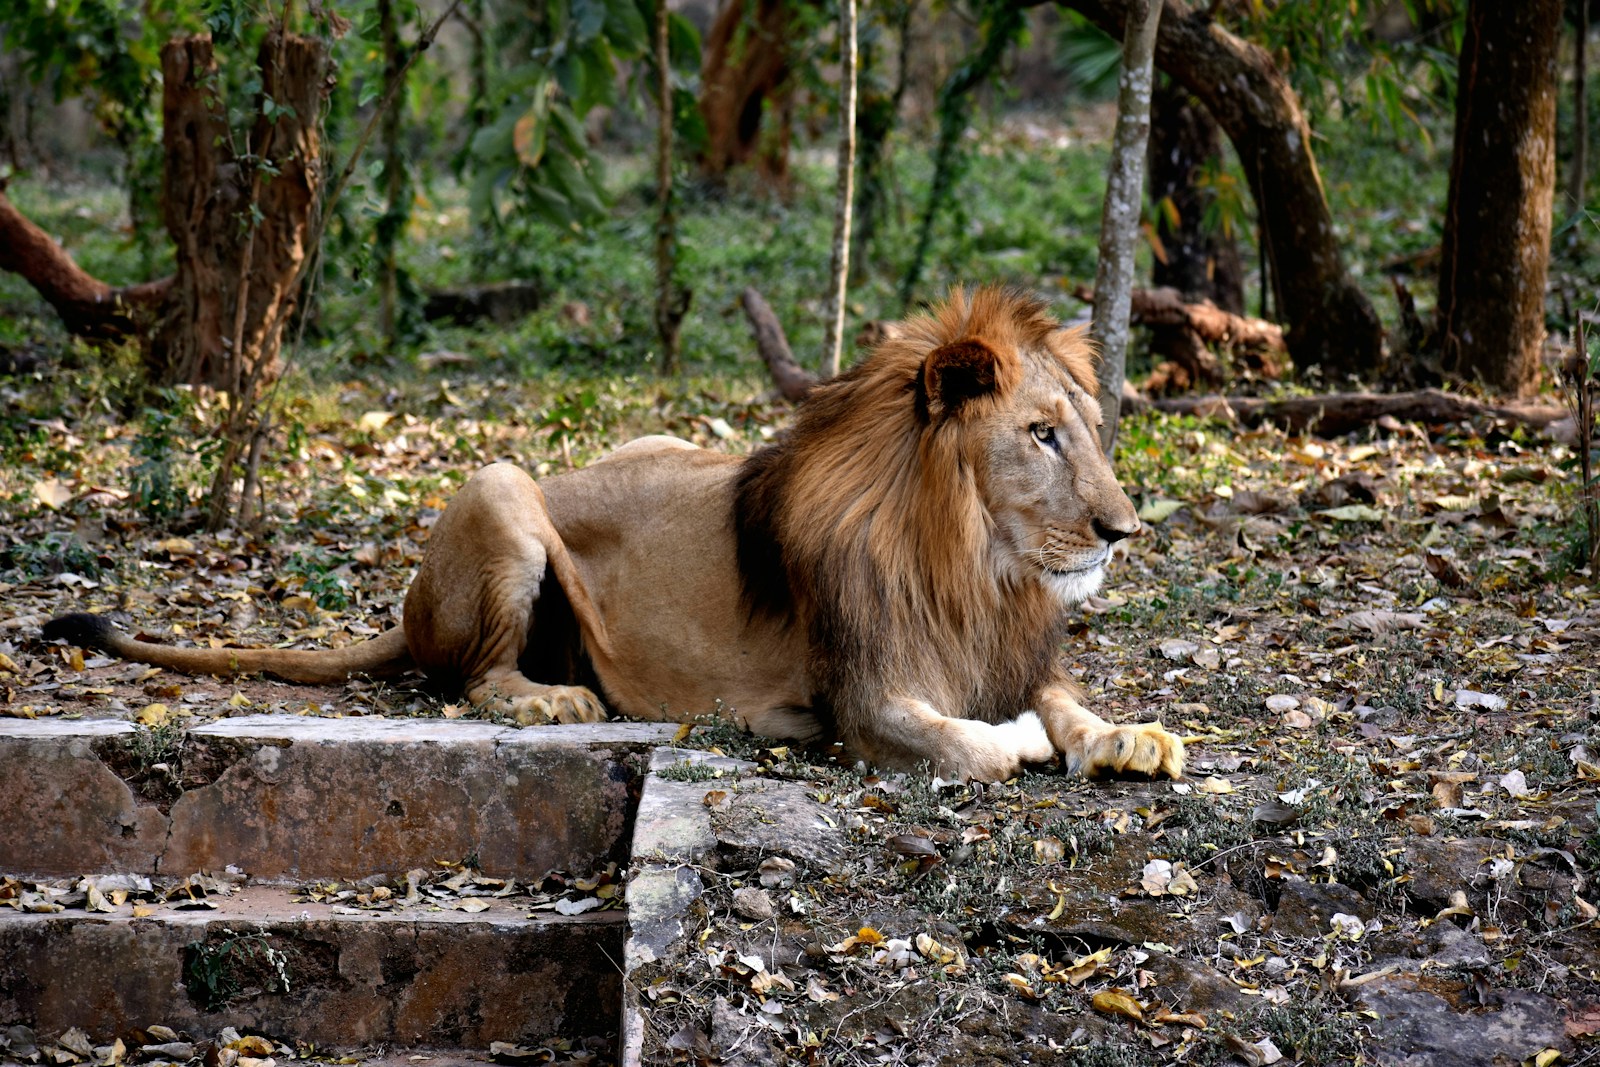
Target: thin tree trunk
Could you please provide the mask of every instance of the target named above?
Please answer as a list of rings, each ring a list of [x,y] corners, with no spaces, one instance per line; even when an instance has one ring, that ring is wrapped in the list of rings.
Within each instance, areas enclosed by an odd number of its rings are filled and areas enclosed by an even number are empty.
[[[379,329],[386,345],[392,348],[398,337],[398,276],[397,245],[410,213],[407,167],[402,144],[404,104],[398,101],[384,112],[380,130],[383,152],[385,210],[376,225],[377,286],[379,297]],[[386,85],[396,81],[405,66],[395,0],[377,0],[381,45],[384,57],[383,79]]]
[[[1025,20],[1021,4],[1008,2],[989,7],[980,46],[946,81],[940,90],[937,107],[940,123],[934,155],[934,169],[926,206],[921,220],[916,244],[900,290],[900,302],[908,311],[917,291],[937,220],[959,176],[962,166],[961,139],[966,130],[972,91],[989,78],[1010,46],[1025,29]]]
[[[679,370],[680,327],[687,308],[687,296],[676,283],[677,244],[673,166],[673,102],[671,80],[669,14],[665,0],[656,0],[655,53],[658,77],[658,191],[659,213],[656,230],[656,278],[657,286],[655,320],[662,351],[661,375],[676,375]]]
[[[1450,182],[1442,243],[1437,316],[1444,372],[1518,396],[1537,388],[1544,331],[1544,293],[1547,276],[1555,176],[1555,125],[1561,0],[1526,0],[1512,5],[1495,0],[1472,0],[1468,7],[1458,72],[1457,110]]]
[[[1588,122],[1586,78],[1586,51],[1590,25],[1588,0],[1580,0],[1577,6],[1577,20],[1573,72],[1573,112],[1574,134],[1569,173],[1568,196],[1572,210],[1581,209],[1584,205],[1587,174]]]
[[[1311,147],[1311,132],[1290,84],[1264,49],[1228,33],[1209,14],[1214,4],[1192,6],[1183,0],[1166,0],[1156,47],[1156,64],[1197,97],[1230,137],[1250,183],[1275,279],[1276,308],[1288,324],[1290,353],[1302,372],[1317,367],[1329,379],[1375,372],[1381,359],[1382,327],[1369,300],[1348,276],[1334,232],[1331,215]],[[1061,0],[1113,34],[1120,33],[1133,0]]]
[[[898,120],[902,102],[908,83],[910,47],[910,23],[918,0],[898,0],[894,18],[898,40],[898,59],[894,86],[888,95],[862,86],[872,64],[869,58],[873,51],[870,41],[861,51],[858,73],[857,150],[859,178],[853,215],[852,254],[852,271],[858,279],[862,277],[886,198],[884,175],[886,146]]]
[[[856,66],[857,52],[856,0],[840,0],[841,122],[836,199],[830,273],[830,291],[826,317],[822,367],[824,377],[834,377],[839,372],[848,278],[856,137],[855,121],[857,78]]]
[[[1154,48],[1161,14],[1160,0],[1133,0],[1125,22],[1116,127],[1103,209],[1091,334],[1102,356],[1097,369],[1102,413],[1101,444],[1108,457],[1114,453],[1130,330],[1129,318],[1134,278],[1134,250],[1143,198],[1145,156],[1149,137]]]

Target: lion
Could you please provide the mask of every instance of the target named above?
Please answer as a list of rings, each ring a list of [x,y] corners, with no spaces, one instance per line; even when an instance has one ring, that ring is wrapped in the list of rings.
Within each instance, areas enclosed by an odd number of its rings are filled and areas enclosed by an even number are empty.
[[[96,615],[73,614],[49,622],[43,634],[157,666],[194,673],[264,672],[295,682],[330,683],[415,669],[459,687],[472,704],[523,723],[596,721],[609,709],[635,719],[688,722],[716,708],[766,738],[806,741],[833,733],[853,755],[892,770],[927,764],[942,778],[998,781],[1061,755],[1069,772],[1181,776],[1184,744],[1157,723],[1115,726],[1086,709],[1058,654],[1069,610],[1099,588],[1114,544],[1139,531],[1139,518],[1101,451],[1091,349],[1081,329],[1062,329],[1037,300],[1011,290],[953,291],[942,305],[899,326],[854,368],[816,387],[797,409],[792,429],[746,459],[659,435],[632,441],[583,469],[537,482],[514,464],[494,463],[473,474],[439,518],[406,598],[402,624],[360,645],[321,651],[177,648],[135,640]]]

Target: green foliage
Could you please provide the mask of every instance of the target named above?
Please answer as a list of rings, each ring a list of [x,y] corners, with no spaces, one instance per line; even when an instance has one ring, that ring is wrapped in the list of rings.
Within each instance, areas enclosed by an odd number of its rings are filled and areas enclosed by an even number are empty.
[[[323,547],[317,546],[295,552],[284,562],[284,569],[292,580],[296,580],[303,593],[327,611],[341,611],[349,606],[351,590],[347,579],[336,571],[338,564]]]
[[[599,160],[590,152],[583,120],[595,107],[618,104],[617,63],[649,58],[654,12],[652,0],[558,0],[533,6],[530,17],[516,20],[527,59],[502,72],[489,109],[496,117],[474,136],[471,149],[475,174],[472,191],[474,215],[480,219],[498,220],[502,201],[558,226],[573,227],[603,215],[607,205]],[[691,62],[699,47],[696,32],[679,14],[668,20],[675,62]],[[693,94],[680,101],[675,88],[675,108],[685,108]]]
[[[961,140],[967,126],[973,91],[992,76],[1006,52],[1025,30],[1026,24],[1022,8],[1005,0],[980,0],[979,11],[983,27],[982,45],[946,81],[939,93],[937,108],[940,122],[938,140],[934,155],[934,175],[923,214],[915,250],[901,285],[901,304],[908,309],[918,289],[937,219],[966,164],[966,155],[961,148]]]
[[[1390,39],[1374,31],[1391,6],[1386,0],[1301,0],[1295,3],[1237,5],[1244,18],[1235,30],[1273,53],[1314,115],[1324,115],[1334,108],[1365,113],[1375,128],[1382,122],[1396,138],[1414,132],[1427,144],[1432,136],[1418,109],[1448,114],[1453,110],[1456,66],[1464,25],[1465,4],[1460,0],[1405,0],[1405,12],[1413,28]]]
[[[26,578],[40,578],[68,572],[89,578],[98,576],[102,568],[99,557],[72,533],[50,532],[36,539],[15,543],[0,554],[0,559],[7,567],[16,569]]]
[[[270,942],[270,934],[246,933],[224,930],[220,938],[191,942],[185,947],[183,973],[185,985],[191,999],[206,1012],[223,1009],[231,999],[256,987],[268,992],[287,993],[291,988],[288,957]]]

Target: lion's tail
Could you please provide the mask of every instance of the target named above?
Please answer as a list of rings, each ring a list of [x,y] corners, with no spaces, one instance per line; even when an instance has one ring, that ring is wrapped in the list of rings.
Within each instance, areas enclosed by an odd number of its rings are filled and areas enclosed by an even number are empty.
[[[52,620],[43,627],[42,636],[47,641],[62,639],[74,645],[105,651],[130,660],[187,673],[223,675],[265,672],[288,681],[318,684],[340,683],[357,674],[378,677],[398,674],[412,664],[403,629],[396,626],[375,638],[345,648],[318,650],[179,648],[135,639],[102,617],[85,613],[72,613]]]

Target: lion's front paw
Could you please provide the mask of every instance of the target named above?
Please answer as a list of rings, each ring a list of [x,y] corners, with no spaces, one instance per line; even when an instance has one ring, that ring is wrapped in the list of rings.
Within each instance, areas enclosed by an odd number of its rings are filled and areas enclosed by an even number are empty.
[[[548,724],[552,722],[567,724],[603,721],[606,717],[604,708],[596,695],[586,687],[570,686],[548,686],[538,693],[521,695],[510,700],[509,712],[521,726]]]
[[[1091,776],[1107,774],[1181,777],[1184,765],[1184,744],[1178,736],[1167,731],[1158,723],[1114,727],[1092,740],[1084,756],[1081,769],[1084,774]]]

